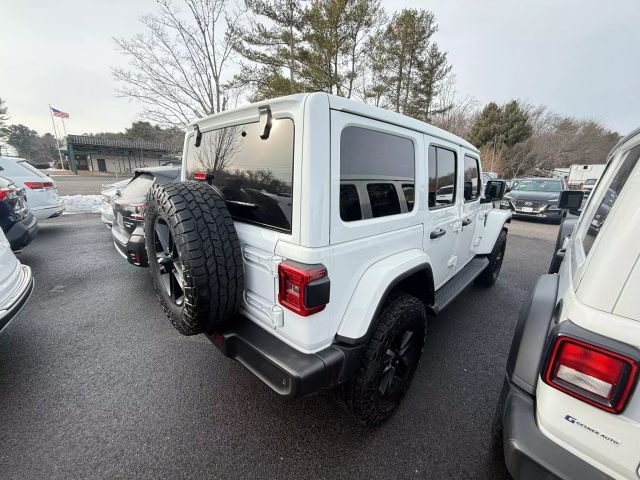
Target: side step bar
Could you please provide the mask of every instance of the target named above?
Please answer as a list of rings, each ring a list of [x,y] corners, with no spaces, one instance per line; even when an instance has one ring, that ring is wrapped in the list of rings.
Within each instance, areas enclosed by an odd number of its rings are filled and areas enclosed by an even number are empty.
[[[431,310],[436,315],[446,308],[458,295],[476,279],[489,264],[489,260],[485,257],[475,257],[459,272],[435,293],[435,302]]]

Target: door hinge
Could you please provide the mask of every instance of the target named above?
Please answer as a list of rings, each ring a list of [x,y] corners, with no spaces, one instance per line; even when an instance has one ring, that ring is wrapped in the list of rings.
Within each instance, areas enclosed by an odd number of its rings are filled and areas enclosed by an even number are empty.
[[[456,266],[458,257],[454,255],[455,256],[451,256],[447,263],[447,267],[450,268],[454,267]]]
[[[278,265],[284,261],[282,257],[250,247],[245,246],[243,249],[243,257],[248,262],[260,265],[268,269],[270,273],[274,278],[278,277]]]
[[[462,221],[456,221],[453,225],[453,230],[454,232],[459,233],[463,230]]]

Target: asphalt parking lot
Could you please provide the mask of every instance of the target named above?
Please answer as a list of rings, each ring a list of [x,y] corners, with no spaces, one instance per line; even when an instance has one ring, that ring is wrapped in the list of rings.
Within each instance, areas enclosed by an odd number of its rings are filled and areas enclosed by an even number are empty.
[[[325,394],[294,400],[280,398],[240,365],[222,356],[204,336],[182,337],[173,329],[156,300],[147,270],[128,265],[114,250],[109,233],[96,215],[75,215],[41,222],[39,237],[18,258],[33,269],[37,285],[31,299],[13,323],[0,336],[0,475],[3,479],[170,478],[271,478],[276,479],[329,478],[507,478],[505,468],[490,452],[490,428],[510,343],[520,306],[537,275],[547,272],[558,226],[514,220],[511,226],[504,265],[498,283],[490,290],[472,287],[441,316],[430,321],[424,355],[408,395],[398,412],[378,430],[362,429]]]

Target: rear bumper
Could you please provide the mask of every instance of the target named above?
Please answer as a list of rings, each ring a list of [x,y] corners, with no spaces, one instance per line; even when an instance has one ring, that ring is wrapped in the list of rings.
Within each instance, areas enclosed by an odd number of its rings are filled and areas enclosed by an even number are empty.
[[[34,283],[30,267],[21,264],[16,286],[6,299],[0,299],[0,331],[2,331],[17,314],[27,301],[33,289]]]
[[[65,209],[64,203],[61,200],[59,203],[42,207],[32,207],[31,211],[35,217],[39,220],[43,220],[49,218],[55,217],[60,215]]]
[[[134,265],[142,267],[148,267],[148,262],[145,244],[144,230],[142,226],[136,227],[134,231],[128,237],[118,226],[113,226],[111,231],[114,245],[119,253],[126,258],[128,262]]]
[[[563,448],[544,435],[537,426],[535,415],[535,401],[533,397],[507,380],[504,387],[503,437],[505,462],[510,473],[516,480],[523,479],[572,479],[589,480],[596,479],[600,480],[610,478],[591,465]]]
[[[208,335],[210,339],[225,355],[238,361],[281,396],[294,397],[309,394],[332,387],[347,380],[358,366],[362,345],[353,346],[336,344],[313,354],[305,354],[293,348],[247,318],[240,316],[233,320],[232,326],[225,331]]]
[[[38,226],[35,216],[29,214],[26,218],[21,221],[14,224],[6,233],[6,237],[10,244],[12,250],[18,250],[25,247],[37,236]]]

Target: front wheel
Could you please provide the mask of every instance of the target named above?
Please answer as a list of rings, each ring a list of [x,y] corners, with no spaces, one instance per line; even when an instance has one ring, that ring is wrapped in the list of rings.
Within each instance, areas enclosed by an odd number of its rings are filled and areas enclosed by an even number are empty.
[[[376,427],[390,417],[397,408],[408,389],[419,362],[425,341],[427,315],[423,302],[413,296],[402,293],[394,293],[386,302],[377,320],[377,324],[364,352],[358,369],[350,381],[338,388],[337,395],[339,400],[356,418],[359,422],[368,427]]]
[[[490,254],[487,256],[489,263],[483,272],[476,278],[476,284],[486,287],[494,285],[497,280],[501,270],[505,252],[507,239],[507,234],[506,230],[502,230],[499,235]]]

